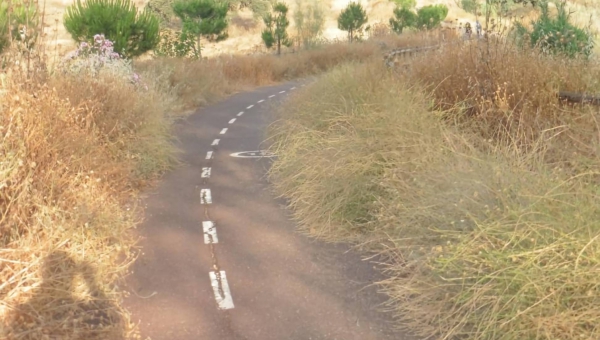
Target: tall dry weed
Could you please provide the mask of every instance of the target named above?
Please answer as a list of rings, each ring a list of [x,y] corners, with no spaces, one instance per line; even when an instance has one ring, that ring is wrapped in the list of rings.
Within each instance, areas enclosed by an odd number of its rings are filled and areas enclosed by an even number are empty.
[[[389,306],[399,318],[398,325],[425,339],[598,339],[600,329],[595,321],[600,317],[598,272],[600,260],[598,188],[589,181],[590,171],[567,174],[546,164],[546,154],[554,140],[540,131],[537,140],[531,137],[532,148],[520,149],[520,144],[509,138],[499,142],[491,141],[479,131],[447,118],[456,113],[472,93],[464,84],[472,84],[478,72],[469,76],[447,71],[458,89],[442,84],[443,90],[435,88],[431,98],[423,94],[421,87],[388,72],[378,65],[346,65],[321,78],[316,84],[298,94],[279,111],[279,120],[271,127],[272,151],[279,155],[269,175],[277,190],[289,199],[295,217],[307,233],[331,240],[354,240],[382,254],[388,261],[388,279],[380,283],[390,297]],[[421,70],[425,76],[438,77],[422,66]],[[447,111],[431,110],[445,104]],[[522,85],[511,84],[516,90]],[[470,117],[478,117],[476,111]]]

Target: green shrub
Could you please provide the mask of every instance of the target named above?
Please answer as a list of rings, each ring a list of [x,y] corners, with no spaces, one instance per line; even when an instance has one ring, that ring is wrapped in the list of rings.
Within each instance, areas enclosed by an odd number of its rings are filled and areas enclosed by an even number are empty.
[[[289,21],[287,18],[288,7],[283,3],[277,3],[273,9],[275,15],[269,13],[263,18],[266,28],[262,33],[262,38],[267,48],[270,48],[275,45],[277,46],[277,53],[280,54],[281,49],[281,45],[287,46],[291,46],[291,42],[288,37],[287,28],[289,25]]]
[[[400,8],[394,8],[394,17],[389,20],[390,25],[392,30],[398,34],[402,33],[405,28],[415,27],[417,22],[417,15],[409,9],[405,7]]]
[[[441,23],[446,17],[448,13],[448,7],[442,4],[434,5],[425,6],[417,10],[417,28],[422,29],[432,29],[440,25]]]
[[[461,0],[461,5],[462,9],[469,13],[476,13],[480,6],[479,5],[478,0]]]
[[[354,35],[361,32],[364,25],[368,20],[366,12],[360,3],[352,2],[339,14],[338,20],[338,28],[344,31],[348,32],[350,42],[354,41]]]
[[[227,3],[220,3],[213,0],[179,0],[172,4],[174,13],[183,21],[183,31],[196,37],[196,49],[200,55],[201,49],[200,43],[201,37],[205,37],[208,41],[220,41],[228,38],[227,29],[228,25],[227,18],[229,7]]]
[[[67,8],[64,19],[64,26],[76,42],[87,41],[91,43],[95,34],[102,34],[108,39],[114,42],[115,51],[129,58],[138,56],[154,48],[159,43],[159,20],[146,8],[143,12],[138,12],[134,4],[129,0],[88,0],[84,3],[79,0]]]
[[[565,55],[569,57],[574,57],[578,55],[588,56],[593,52],[594,42],[592,36],[584,30],[573,25],[570,21],[570,13],[567,12],[564,1],[557,6],[557,14],[555,18],[550,16],[547,3],[540,3],[541,15],[537,20],[532,22],[533,28],[531,32],[520,23],[517,23],[515,27],[517,39],[521,42],[528,40],[532,46],[538,46],[544,51],[548,53]]]

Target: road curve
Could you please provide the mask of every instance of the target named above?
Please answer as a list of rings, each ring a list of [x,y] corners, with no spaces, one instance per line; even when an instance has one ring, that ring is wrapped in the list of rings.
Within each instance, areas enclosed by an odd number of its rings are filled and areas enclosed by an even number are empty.
[[[323,244],[296,233],[282,202],[273,198],[264,176],[269,162],[268,158],[253,158],[261,153],[238,153],[259,150],[272,106],[303,86],[302,82],[292,82],[234,95],[220,103],[200,110],[177,125],[176,129],[184,165],[166,175],[156,189],[145,198],[146,219],[139,229],[143,253],[133,267],[127,283],[131,293],[124,303],[132,313],[132,321],[139,322],[143,339],[162,340],[208,339],[213,340],[286,340],[329,339],[352,340],[407,339],[392,332],[390,319],[376,310],[385,298],[366,285],[380,278],[375,269],[346,246]]]

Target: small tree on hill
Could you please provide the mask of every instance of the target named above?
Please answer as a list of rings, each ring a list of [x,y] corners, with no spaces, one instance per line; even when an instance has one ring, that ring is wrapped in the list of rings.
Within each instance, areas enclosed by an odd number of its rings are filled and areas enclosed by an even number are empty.
[[[356,32],[360,32],[363,28],[368,19],[366,12],[360,3],[352,2],[339,14],[338,20],[338,28],[348,32],[349,40],[352,43]]]
[[[301,43],[307,48],[314,44],[316,39],[322,32],[325,21],[325,14],[319,0],[313,0],[307,4],[305,0],[296,0],[296,10],[294,13],[294,21],[297,31],[298,37]]]
[[[516,24],[516,32],[518,38],[528,37],[532,46],[538,46],[544,51],[550,53],[562,54],[571,57],[579,55],[589,56],[593,52],[594,42],[591,34],[580,28],[573,25],[570,21],[569,13],[565,7],[565,2],[559,3],[557,7],[558,11],[556,17],[551,17],[549,11],[547,2],[540,3],[541,15],[537,20],[533,22],[533,29],[530,33],[520,22]]]
[[[407,8],[404,7],[400,8],[394,8],[394,17],[389,20],[390,25],[392,30],[400,35],[403,32],[404,28],[408,28],[415,27],[417,22],[417,16],[414,12]]]
[[[439,26],[443,20],[447,17],[448,11],[448,7],[442,4],[434,5],[425,6],[417,10],[417,28],[421,29],[425,29],[429,30]]]
[[[133,57],[138,56],[154,48],[159,41],[159,20],[147,10],[138,12],[134,4],[129,0],[88,0],[84,3],[79,0],[67,8],[64,18],[64,25],[66,29],[77,42],[92,42],[95,35],[102,34],[114,43],[115,51],[127,57]]]
[[[227,38],[228,34],[226,30],[228,26],[227,15],[229,8],[228,3],[218,3],[214,0],[179,0],[172,4],[175,15],[181,19],[183,23],[183,31],[187,33],[196,36],[196,49],[201,56],[201,38],[203,37],[210,41],[221,41]]]
[[[266,28],[262,33],[262,38],[267,48],[277,46],[277,52],[279,56],[281,53],[281,45],[290,47],[292,43],[287,34],[287,29],[289,25],[289,21],[287,18],[288,7],[283,3],[276,3],[273,8],[273,13],[269,13],[263,18]]]

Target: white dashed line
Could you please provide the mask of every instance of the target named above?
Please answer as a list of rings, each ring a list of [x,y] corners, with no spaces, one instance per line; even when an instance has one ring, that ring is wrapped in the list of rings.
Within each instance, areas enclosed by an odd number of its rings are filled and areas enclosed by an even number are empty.
[[[211,190],[209,189],[201,189],[200,194],[201,204],[212,204]]]
[[[275,95],[270,95],[269,98],[271,98],[275,97]]]
[[[219,271],[222,289],[224,296],[221,296],[219,289],[219,281],[217,280],[217,276],[215,272],[211,270],[210,275],[211,283],[217,304],[220,309],[230,309],[234,308],[234,306],[231,294],[227,280],[226,275],[224,271]]]
[[[254,105],[251,105],[246,108],[249,109],[250,109],[254,107]]]
[[[211,168],[209,167],[203,167],[201,177],[204,178],[210,178],[211,172]]]
[[[228,128],[223,128],[220,133],[222,135],[223,135],[227,132]]]
[[[262,99],[257,102],[257,103],[261,103],[264,102],[264,99]]]
[[[216,139],[212,142],[211,146],[215,146],[219,144],[220,139]]]
[[[218,243],[218,240],[216,227],[212,221],[203,221],[202,224],[203,225],[204,239],[205,244],[214,244]]]
[[[286,92],[287,91],[281,91],[278,93],[282,94]]]
[[[212,159],[213,153],[213,151],[208,151],[206,155],[206,158],[207,160]]]
[[[228,123],[230,124],[233,124],[236,120],[236,118],[231,119]]]
[[[244,114],[243,110],[242,112],[240,112],[236,115],[239,117],[243,115]]]

